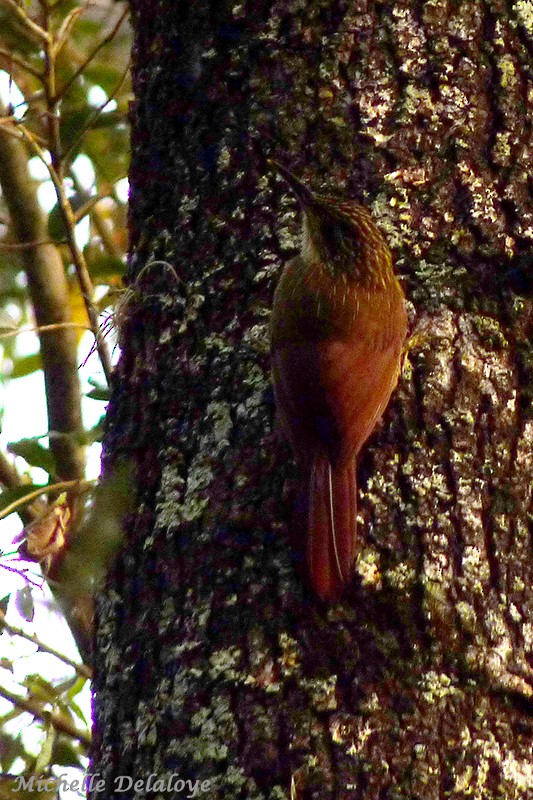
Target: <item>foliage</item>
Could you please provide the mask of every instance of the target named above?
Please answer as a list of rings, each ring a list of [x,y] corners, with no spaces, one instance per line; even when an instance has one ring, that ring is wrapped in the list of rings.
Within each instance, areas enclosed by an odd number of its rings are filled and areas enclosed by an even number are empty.
[[[108,0],[84,3],[73,0],[42,0],[31,4],[16,0],[0,0],[0,136],[15,140],[25,157],[31,177],[29,189],[45,216],[44,237],[36,242],[21,239],[21,222],[12,212],[17,199],[8,197],[20,175],[3,176],[0,199],[0,333],[2,382],[15,381],[48,368],[42,342],[40,354],[35,332],[33,353],[21,347],[21,332],[69,329],[74,355],[79,364],[87,354],[86,331],[90,329],[105,377],[110,377],[110,347],[105,335],[120,286],[126,250],[125,194],[128,159],[128,126],[130,33],[126,5]],[[91,672],[62,655],[61,646],[51,648],[29,633],[22,619],[20,628],[6,622],[7,596],[0,612],[0,641],[11,646],[18,640],[30,640],[34,651],[54,656],[68,666],[69,677],[49,681],[39,674],[21,675],[11,654],[0,659],[0,697],[10,701],[11,709],[0,717],[0,767],[4,773],[49,775],[67,766],[83,766],[89,739],[87,720],[76,700]],[[63,526],[70,516],[59,513],[58,492],[86,489],[88,484],[79,474],[76,480],[64,480],[65,468],[54,439],[44,430],[41,437],[27,435],[0,452],[0,518],[17,512],[25,525],[60,517]],[[47,245],[47,260],[57,259],[67,280],[67,319],[44,319],[27,259]],[[4,554],[0,569],[21,575],[21,585],[9,604],[29,623],[33,618],[33,591],[44,582],[36,567],[23,567],[16,553]],[[86,431],[73,425],[60,433],[83,461],[84,447],[100,440],[101,424]],[[87,378],[94,388],[85,393],[94,402],[106,400],[109,392],[99,375]],[[28,408],[47,402],[49,418],[54,399],[35,392],[27,400]],[[33,720],[34,737],[25,735],[19,721]],[[0,783],[0,799],[10,787]],[[81,395],[75,399],[81,409]],[[76,351],[81,342],[85,350]]]

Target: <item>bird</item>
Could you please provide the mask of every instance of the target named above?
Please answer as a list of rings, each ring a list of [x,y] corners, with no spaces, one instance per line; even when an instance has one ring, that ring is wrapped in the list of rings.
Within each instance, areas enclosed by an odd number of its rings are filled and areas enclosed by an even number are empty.
[[[386,408],[399,377],[408,325],[404,292],[394,272],[391,251],[367,209],[355,201],[316,192],[275,159],[268,159],[268,166],[280,175],[298,200],[302,214],[302,235],[300,253],[285,265],[275,291],[270,321],[271,367],[277,418],[289,443],[303,480],[307,511],[306,558],[309,581],[321,601],[336,602],[354,576],[354,564],[357,554],[357,461],[360,452]]]

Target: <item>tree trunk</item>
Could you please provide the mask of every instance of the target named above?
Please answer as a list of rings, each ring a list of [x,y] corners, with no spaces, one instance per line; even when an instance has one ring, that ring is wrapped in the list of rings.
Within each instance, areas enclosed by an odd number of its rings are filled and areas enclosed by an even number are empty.
[[[533,19],[528,3],[429,1],[193,2],[135,0],[134,88],[129,283],[119,315],[122,351],[110,408],[104,467],[126,458],[136,466],[137,503],[127,523],[125,546],[100,598],[95,681],[95,746],[92,770],[107,781],[107,797],[115,797],[119,774],[145,782],[151,773],[204,783],[201,798],[338,799],[533,798],[531,747],[533,724],[532,532],[533,368],[531,289],[532,187],[527,158],[531,137]],[[392,247],[409,303],[412,339],[398,390],[358,467],[361,547],[354,583],[342,604],[323,606],[307,588],[290,542],[293,518],[287,480],[296,476],[287,445],[276,434],[269,374],[268,321],[273,289],[283,263],[298,249],[297,206],[258,158],[256,142],[319,190],[355,197],[369,206]],[[151,788],[142,785],[118,796],[140,797]],[[154,797],[169,796],[156,784]]]

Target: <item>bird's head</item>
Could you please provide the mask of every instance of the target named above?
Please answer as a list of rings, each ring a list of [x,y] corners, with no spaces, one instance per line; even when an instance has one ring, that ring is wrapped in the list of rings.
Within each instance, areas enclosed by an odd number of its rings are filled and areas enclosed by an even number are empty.
[[[359,271],[362,251],[369,247],[389,250],[367,211],[354,201],[348,201],[314,192],[284,166],[269,158],[268,163],[286,182],[298,200],[303,211],[303,231],[301,256],[307,263],[322,262],[333,275],[352,274]]]

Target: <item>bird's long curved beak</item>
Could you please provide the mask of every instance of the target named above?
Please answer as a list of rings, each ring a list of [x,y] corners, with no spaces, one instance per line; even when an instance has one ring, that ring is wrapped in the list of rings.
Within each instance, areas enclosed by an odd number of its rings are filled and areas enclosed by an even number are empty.
[[[266,161],[269,166],[282,177],[291,189],[304,208],[313,204],[314,200],[314,196],[311,190],[288,169],[274,159],[268,158]]]

